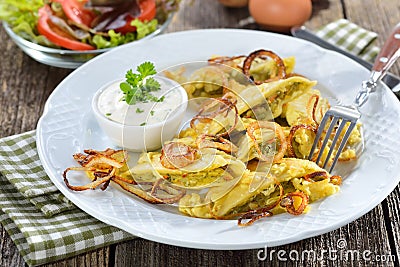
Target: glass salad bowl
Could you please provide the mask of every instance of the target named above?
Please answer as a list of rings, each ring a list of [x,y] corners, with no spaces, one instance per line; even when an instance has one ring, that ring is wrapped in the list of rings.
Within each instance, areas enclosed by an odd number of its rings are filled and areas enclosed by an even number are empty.
[[[3,26],[5,30],[12,40],[29,56],[35,60],[41,63],[48,65],[57,67],[64,68],[74,69],[78,67],[89,60],[100,54],[109,51],[115,47],[109,48],[92,50],[84,51],[78,51],[63,49],[51,48],[36,44],[25,39],[14,33],[13,31],[6,22],[3,22]],[[167,27],[170,23],[174,14],[172,12],[168,17],[163,24],[160,24],[156,30],[143,38],[133,42],[140,42],[147,39],[151,38],[163,32]]]

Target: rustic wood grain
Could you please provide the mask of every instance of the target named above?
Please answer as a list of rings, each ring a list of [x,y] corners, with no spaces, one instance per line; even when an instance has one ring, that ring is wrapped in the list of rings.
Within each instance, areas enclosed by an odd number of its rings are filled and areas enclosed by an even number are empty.
[[[345,258],[340,258],[340,251],[337,255],[337,260],[322,259],[315,262],[312,258],[281,262],[276,257],[271,260],[260,261],[257,257],[258,250],[224,251],[215,251],[184,248],[138,239],[90,252],[76,257],[45,265],[49,267],[72,266],[251,266],[255,265],[266,266],[279,266],[283,264],[291,266],[398,266],[400,251],[399,207],[400,197],[400,188],[398,187],[384,202],[362,217],[347,225],[323,235],[287,245],[266,249],[276,251],[283,250],[287,253],[293,250],[300,252],[312,249],[319,253],[323,250],[336,249],[340,239],[347,241],[346,249],[361,251],[369,250],[375,255],[397,255],[396,262],[369,262],[361,259],[353,261]],[[72,71],[51,67],[39,63],[26,56],[7,36],[3,29],[0,29],[0,50],[2,54],[0,65],[0,137],[35,129],[37,121],[41,114],[46,100],[58,83]],[[346,18],[362,26],[379,34],[377,45],[381,45],[393,26],[400,21],[400,2],[396,0],[313,0],[313,15],[305,25],[313,30],[338,18]],[[247,8],[226,8],[219,4],[217,0],[183,0],[181,9],[169,27],[168,32],[202,28],[239,28],[238,23],[249,16]],[[24,262],[16,247],[4,229],[0,226],[0,266],[25,266]],[[399,74],[400,70],[398,62],[392,72]],[[256,24],[244,28],[260,29]]]
[[[249,15],[247,8],[228,8],[222,5],[216,0],[182,0],[181,10],[176,15],[168,28],[168,32],[206,28],[237,28],[240,20],[247,18]]]
[[[400,1],[384,1],[370,0],[358,1],[346,0],[345,3],[346,11],[347,15],[347,19],[367,29],[377,33],[378,37],[375,45],[381,47],[386,39],[389,35],[396,24],[400,23]],[[400,60],[390,69],[394,73],[400,73]]]
[[[399,207],[400,199],[400,186],[398,185],[394,191],[387,197],[383,203],[384,207],[385,214],[385,220],[387,231],[389,235],[391,243],[390,242],[391,248],[391,253],[396,256],[396,262],[399,263],[400,257],[400,205]]]
[[[344,17],[343,11],[343,7],[340,0],[317,0],[313,2],[313,11],[311,17],[305,24],[305,26],[311,29],[317,29],[322,26],[336,20]]]
[[[10,266],[21,267],[25,265],[24,261],[22,257],[18,251],[17,248],[11,239],[10,239],[8,234],[4,228],[0,225],[0,256],[1,254],[0,261],[0,266]]]
[[[113,246],[111,246],[101,249],[100,249],[80,255],[79,255],[75,257],[60,261],[49,264],[41,265],[44,267],[64,267],[68,266],[68,267],[91,266],[102,267],[106,267],[110,266],[110,254],[113,255],[113,252],[110,252],[110,250],[113,250]]]
[[[1,130],[1,136],[6,136],[30,130],[35,129],[37,121],[43,110],[44,104],[50,94],[60,81],[66,77],[71,71],[64,69],[50,67],[39,63],[26,56],[7,36],[1,27],[1,40],[5,40],[1,43],[2,52],[0,77],[1,79],[1,96],[0,100],[1,110],[0,124]]]

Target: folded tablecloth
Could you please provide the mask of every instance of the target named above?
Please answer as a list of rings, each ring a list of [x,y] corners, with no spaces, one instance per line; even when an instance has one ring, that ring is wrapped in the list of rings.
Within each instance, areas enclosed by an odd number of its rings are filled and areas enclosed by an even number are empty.
[[[36,150],[35,131],[0,139],[0,221],[16,245],[27,264],[31,266],[42,264],[66,258],[115,243],[135,237],[119,229],[105,224],[90,216],[76,207],[58,191],[45,172],[41,164]],[[316,31],[317,35],[338,46],[367,60],[372,61],[379,51],[378,47],[371,45],[378,35],[366,30],[344,19],[340,19],[327,25]]]
[[[36,149],[35,130],[27,133],[4,138],[0,140],[0,221],[16,245],[27,264],[33,266],[42,264],[66,258],[132,238],[133,236],[117,228],[105,224],[90,216],[76,207],[59,192],[45,172],[40,162]]]
[[[373,44],[377,37],[377,34],[361,27],[345,19],[339,19],[322,27],[316,31],[316,35],[337,46],[343,49],[368,61],[373,61],[381,49]]]

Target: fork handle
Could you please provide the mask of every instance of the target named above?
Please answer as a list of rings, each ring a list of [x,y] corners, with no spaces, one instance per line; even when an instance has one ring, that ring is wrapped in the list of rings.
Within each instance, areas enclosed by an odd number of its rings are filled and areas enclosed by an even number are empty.
[[[386,73],[388,70],[400,56],[400,22],[394,28],[391,34],[383,46],[380,52],[376,58],[372,70],[373,72],[371,73],[370,80],[375,83],[379,81]]]
[[[394,28],[390,36],[386,40],[380,52],[376,58],[373,66],[371,72],[370,76],[368,80],[363,82],[362,88],[359,92],[353,104],[357,107],[361,107],[367,100],[371,92],[375,90],[377,84],[385,75],[388,70],[400,56],[400,22]]]

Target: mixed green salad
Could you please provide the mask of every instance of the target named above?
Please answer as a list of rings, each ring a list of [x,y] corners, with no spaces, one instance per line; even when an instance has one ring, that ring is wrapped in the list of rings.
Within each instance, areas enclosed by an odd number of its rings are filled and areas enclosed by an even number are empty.
[[[88,0],[0,0],[0,20],[5,21],[16,34],[32,42],[49,47],[62,48],[81,51],[108,48],[138,40],[155,31],[159,24],[164,23],[170,13],[177,11],[181,0],[139,0],[123,1],[118,4],[96,6]]]

